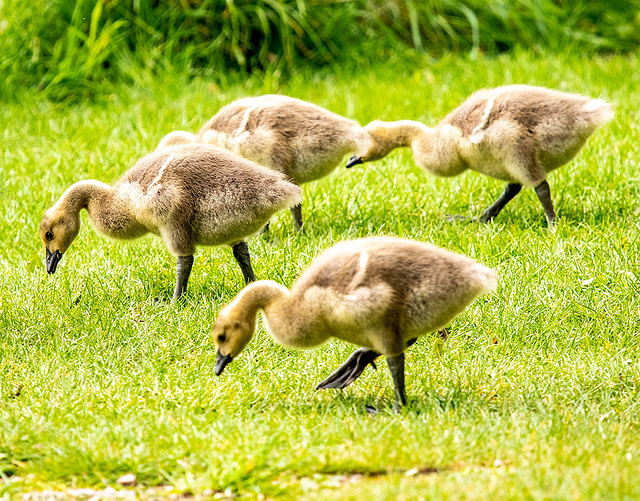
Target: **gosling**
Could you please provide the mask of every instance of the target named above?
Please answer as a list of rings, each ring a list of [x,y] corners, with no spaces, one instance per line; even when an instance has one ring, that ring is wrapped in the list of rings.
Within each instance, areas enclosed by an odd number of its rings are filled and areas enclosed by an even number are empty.
[[[340,163],[345,156],[351,153],[362,155],[371,148],[371,138],[358,122],[342,117],[316,105],[294,98],[278,95],[265,95],[239,99],[224,107],[204,125],[196,136],[180,131],[173,132],[163,138],[159,145],[193,141],[211,144],[225,148],[259,164],[284,174],[297,185],[316,180],[330,174]],[[300,229],[303,225],[301,205],[296,205],[291,211],[296,229]]]
[[[208,145],[193,145],[167,147],[145,156],[117,182],[112,186],[93,180],[80,181],[68,188],[57,203],[45,212],[39,228],[40,237],[46,250],[46,269],[49,274],[55,273],[58,264],[80,230],[80,211],[85,208],[93,225],[99,232],[116,239],[133,239],[150,232],[161,237],[171,253],[177,256],[177,275],[173,301],[178,300],[186,290],[196,245],[232,245],[234,257],[240,266],[246,283],[255,279],[245,238],[259,230],[275,212],[292,206],[301,202],[301,188],[285,180],[283,175],[269,170],[225,150]]]
[[[533,187],[544,209],[549,225],[553,226],[556,218],[546,174],[569,162],[579,151],[596,128],[612,119],[613,113],[611,105],[601,100],[539,87],[523,85],[512,85],[476,92],[432,129],[421,123],[407,120],[392,122],[373,121],[364,128],[373,139],[373,147],[362,156],[352,156],[346,167],[382,158],[398,147],[411,147],[417,165],[438,176],[452,177],[470,169],[507,182],[507,187],[495,203],[485,210],[479,218],[481,222],[490,222],[518,194],[523,186]]]
[[[380,355],[385,355],[394,381],[396,408],[406,405],[404,377],[404,352],[419,336],[441,329],[460,313],[477,297],[493,290],[496,285],[496,273],[466,257],[424,243],[388,237],[371,237],[340,243],[324,252],[292,286],[291,291],[273,281],[258,281],[247,286],[231,303],[221,310],[213,326],[212,333],[217,352],[215,371],[219,376],[228,363],[237,357],[250,341],[255,331],[257,310],[263,310],[267,329],[277,342],[293,348],[305,349],[317,346],[334,337],[362,346],[333,374],[316,388],[342,388],[353,382],[372,361]]]

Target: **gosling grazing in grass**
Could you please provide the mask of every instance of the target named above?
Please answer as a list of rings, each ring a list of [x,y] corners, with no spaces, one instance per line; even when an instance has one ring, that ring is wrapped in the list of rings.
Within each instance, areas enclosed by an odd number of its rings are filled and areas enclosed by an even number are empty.
[[[388,237],[372,237],[342,242],[323,253],[292,286],[291,291],[273,281],[258,281],[247,286],[231,303],[221,310],[213,326],[212,333],[217,352],[215,372],[220,375],[228,363],[242,352],[255,333],[257,310],[263,310],[267,329],[277,342],[295,348],[312,348],[333,337],[362,346],[333,374],[316,388],[342,388],[353,382],[374,359],[381,355],[386,357],[394,381],[396,406],[406,404],[404,381],[404,351],[420,336],[437,330],[446,325],[476,298],[494,289],[496,285],[496,273],[466,257],[424,243]]]
[[[411,147],[417,164],[436,175],[450,177],[470,169],[507,182],[507,187],[498,200],[481,214],[480,221],[487,222],[493,219],[511,199],[517,195],[523,186],[534,187],[550,225],[556,221],[547,175],[573,158],[598,126],[613,118],[612,106],[601,100],[528,85],[512,85],[476,92],[432,129],[421,123],[407,120],[392,122],[373,121],[364,128],[374,141],[370,150],[360,157],[353,156],[346,167],[382,158],[398,147]]]
[[[80,181],[68,188],[56,204],[45,212],[39,228],[40,237],[46,250],[46,265],[48,273],[54,273],[58,263],[79,232],[81,210],[86,209],[90,219],[96,229],[107,236],[119,239],[134,239],[149,232],[162,237],[170,252],[177,256],[177,278],[173,299],[177,300],[186,289],[196,246],[229,244],[247,282],[255,280],[245,237],[259,230],[275,212],[301,202],[301,188],[285,180],[283,175],[269,170],[225,150],[208,145],[169,146],[145,156],[117,182],[112,186],[93,180]]]
[[[203,126],[193,140],[225,148],[259,164],[284,174],[295,183],[300,185],[326,176],[336,168],[345,156],[351,153],[362,155],[371,147],[371,139],[364,129],[355,121],[340,116],[318,106],[298,99],[279,95],[265,95],[239,99],[224,107]],[[187,141],[191,139],[188,133],[179,132],[170,134],[163,139],[160,145],[168,141]],[[303,225],[301,204],[291,209],[296,229]]]

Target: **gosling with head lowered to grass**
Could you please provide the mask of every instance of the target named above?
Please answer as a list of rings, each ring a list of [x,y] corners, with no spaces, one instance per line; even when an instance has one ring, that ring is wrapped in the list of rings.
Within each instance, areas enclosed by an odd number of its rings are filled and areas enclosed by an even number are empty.
[[[197,135],[182,131],[175,131],[164,137],[159,146],[184,142],[199,142],[223,147],[259,164],[284,174],[296,184],[300,185],[324,177],[332,172],[347,154],[363,155],[370,148],[371,140],[368,134],[357,122],[335,114],[314,104],[282,95],[265,95],[239,99],[224,107],[203,126]],[[301,204],[291,209],[296,228],[301,228],[303,223]]]
[[[533,187],[544,209],[549,225],[553,225],[556,218],[546,175],[570,161],[579,151],[596,128],[612,119],[613,113],[611,105],[601,100],[528,85],[512,85],[476,92],[432,129],[419,122],[407,120],[392,122],[374,121],[364,127],[374,141],[371,149],[362,156],[352,156],[346,167],[383,158],[397,147],[412,147],[415,162],[427,171],[440,176],[451,177],[470,169],[507,182],[507,187],[498,200],[481,214],[480,221],[487,222],[496,217],[505,205],[519,193],[523,185]]]
[[[145,156],[117,182],[112,186],[93,180],[79,181],[67,189],[57,203],[45,212],[39,228],[40,236],[46,251],[46,265],[48,273],[54,273],[58,263],[80,231],[80,211],[85,208],[93,225],[99,232],[116,239],[133,239],[150,232],[161,237],[171,253],[177,256],[177,276],[173,300],[179,299],[187,287],[196,245],[232,245],[234,257],[241,267],[246,284],[255,279],[245,238],[259,230],[275,212],[301,203],[301,189],[286,180],[284,176],[256,164],[225,150],[213,146],[194,144],[168,147]]]
[[[220,311],[212,329],[212,335],[217,351],[215,371],[219,376],[228,363],[237,357],[250,341],[255,331],[258,310],[263,310],[267,330],[278,343],[295,348],[313,348],[333,337],[365,347],[354,352],[347,362],[316,388],[343,388],[352,383],[373,360],[383,354],[386,358],[394,381],[396,406],[406,404],[404,377],[404,351],[419,337],[444,327],[476,298],[494,289],[497,281],[495,272],[468,258],[428,244],[391,237],[371,237],[339,243],[318,257],[289,290],[274,281],[259,281],[249,285],[228,305]]]

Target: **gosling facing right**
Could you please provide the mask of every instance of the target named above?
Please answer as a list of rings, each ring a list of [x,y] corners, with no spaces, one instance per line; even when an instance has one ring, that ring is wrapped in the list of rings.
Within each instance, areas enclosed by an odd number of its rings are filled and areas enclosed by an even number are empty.
[[[358,377],[367,365],[380,355],[385,355],[394,381],[396,407],[406,404],[404,377],[404,352],[418,337],[444,327],[476,298],[495,289],[497,280],[496,273],[468,258],[431,245],[392,237],[371,237],[338,243],[318,257],[289,290],[274,281],[259,281],[249,285],[228,305],[220,311],[212,329],[212,335],[217,351],[215,371],[219,376],[228,363],[237,357],[247,345],[255,332],[258,309],[263,311],[267,329],[276,342],[289,347],[303,349],[315,347],[334,337],[362,346],[331,376],[317,388],[345,387]]]
[[[613,113],[611,105],[601,100],[544,88],[524,85],[510,85],[475,93],[443,119],[436,127],[430,128],[419,122],[405,120],[394,122],[374,121],[364,127],[373,140],[373,147],[361,157],[353,156],[346,167],[382,158],[398,147],[412,147],[415,162],[427,171],[440,176],[453,177],[468,169],[508,182],[507,187],[494,204],[484,211],[480,217],[480,222],[488,222],[497,216],[504,206],[518,194],[523,186],[534,187],[550,226],[554,224],[556,217],[547,180],[547,174],[570,161],[579,151],[596,128],[612,119]]]
[[[230,245],[247,283],[255,279],[245,238],[256,232],[278,211],[301,202],[301,188],[285,180],[283,175],[260,166],[228,151],[208,145],[195,145],[170,146],[145,156],[113,186],[94,180],[80,181],[68,188],[56,204],[45,212],[39,228],[40,237],[46,250],[46,265],[48,273],[54,273],[60,260],[80,231],[80,211],[85,208],[93,225],[99,232],[116,239],[133,239],[150,232],[162,237],[170,252],[177,256],[176,285],[172,300],[178,300],[186,289],[193,262],[196,245]]]
[[[199,142],[223,147],[259,164],[284,174],[297,185],[316,180],[331,173],[347,154],[363,155],[370,147],[372,142],[369,135],[358,122],[344,117],[311,103],[283,95],[264,95],[239,99],[225,106],[206,123],[196,135],[182,131],[175,131],[166,135],[159,144],[158,149],[168,145],[189,142]],[[303,225],[301,204],[291,209],[295,227],[299,230]]]

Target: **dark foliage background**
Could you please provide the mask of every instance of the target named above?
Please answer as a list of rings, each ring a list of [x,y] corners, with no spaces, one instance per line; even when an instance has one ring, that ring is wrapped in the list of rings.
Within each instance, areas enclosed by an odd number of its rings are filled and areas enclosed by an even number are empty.
[[[301,65],[327,65],[358,66],[370,61],[385,61],[391,57],[438,57],[447,52],[464,52],[475,58],[481,51],[491,54],[524,47],[535,50],[634,51],[640,41],[640,0],[589,1],[585,0],[393,0],[389,1],[373,0],[260,0],[256,1],[236,0],[47,0],[36,2],[9,0],[0,6],[0,96],[11,97],[19,89],[35,87],[46,92],[54,100],[94,95],[104,82],[135,81],[167,72],[187,74],[209,73],[213,78],[256,71],[277,71],[285,75]]]

